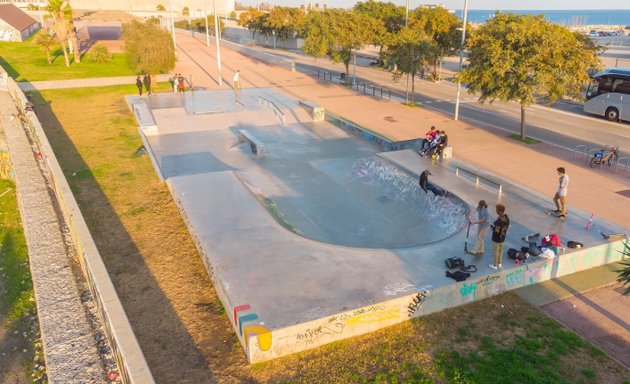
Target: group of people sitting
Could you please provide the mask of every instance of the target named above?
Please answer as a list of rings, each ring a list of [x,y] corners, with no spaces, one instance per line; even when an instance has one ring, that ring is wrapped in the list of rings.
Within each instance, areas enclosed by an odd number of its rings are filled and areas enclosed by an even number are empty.
[[[444,149],[448,144],[448,137],[445,131],[441,131],[436,129],[433,125],[425,135],[425,139],[423,139],[421,143],[421,147],[419,151],[420,155],[424,157],[439,158],[441,157]]]

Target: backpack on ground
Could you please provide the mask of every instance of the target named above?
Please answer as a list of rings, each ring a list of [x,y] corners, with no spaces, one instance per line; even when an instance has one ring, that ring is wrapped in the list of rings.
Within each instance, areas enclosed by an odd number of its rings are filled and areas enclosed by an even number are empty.
[[[524,252],[521,249],[520,251],[513,248],[508,249],[508,257],[513,260],[518,261],[520,261],[528,259],[530,255],[528,253]]]
[[[446,277],[454,278],[453,279],[458,282],[463,281],[464,281],[469,277],[472,275],[469,273],[464,272],[460,271],[450,272],[451,271],[446,271]]]

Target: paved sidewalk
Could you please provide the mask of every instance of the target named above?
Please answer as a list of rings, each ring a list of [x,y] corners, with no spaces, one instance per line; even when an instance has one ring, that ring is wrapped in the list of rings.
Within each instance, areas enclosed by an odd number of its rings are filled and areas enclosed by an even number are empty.
[[[604,287],[584,293],[577,292],[571,297],[547,304],[541,307],[546,313],[591,342],[622,363],[626,368],[630,369],[630,297],[622,295],[623,287],[619,282]]]

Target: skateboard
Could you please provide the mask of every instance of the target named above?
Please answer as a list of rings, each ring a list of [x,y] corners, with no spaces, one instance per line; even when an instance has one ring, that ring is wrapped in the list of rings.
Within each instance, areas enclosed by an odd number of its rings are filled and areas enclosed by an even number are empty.
[[[555,211],[557,210],[553,209],[545,209],[545,213],[549,216],[553,216],[557,218],[561,218],[561,214]],[[567,214],[568,216],[568,211]]]

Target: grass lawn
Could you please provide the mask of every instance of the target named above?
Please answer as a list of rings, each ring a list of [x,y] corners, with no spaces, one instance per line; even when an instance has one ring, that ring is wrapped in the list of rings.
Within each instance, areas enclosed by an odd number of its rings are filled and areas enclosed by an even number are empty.
[[[154,375],[158,382],[301,383],[560,383],[623,383],[630,376],[625,369],[604,354],[511,293],[400,324],[370,334],[341,341],[310,351],[250,366],[221,305],[177,208],[164,184],[159,182],[148,158],[133,155],[141,143],[133,117],[123,99],[124,94],[135,94],[135,87],[130,85],[95,89],[52,90],[33,94],[37,112],[83,212]],[[88,105],[92,113],[83,113]]]
[[[7,71],[9,75],[17,81],[34,81],[75,79],[97,77],[131,76],[135,74],[128,67],[126,60],[126,54],[113,54],[112,61],[108,63],[93,63],[86,61],[85,54],[77,65],[71,61],[71,67],[66,67],[62,51],[59,47],[53,54],[54,59],[52,64],[47,64],[46,55],[34,42],[34,36],[24,42],[0,42],[0,65]]]
[[[36,352],[34,347],[35,339],[39,339],[35,302],[31,299],[34,295],[28,261],[28,252],[24,236],[20,215],[18,210],[15,186],[12,181],[0,179],[0,366],[2,370],[0,378],[4,378],[5,382],[23,383],[28,381],[35,364],[34,357]]]

